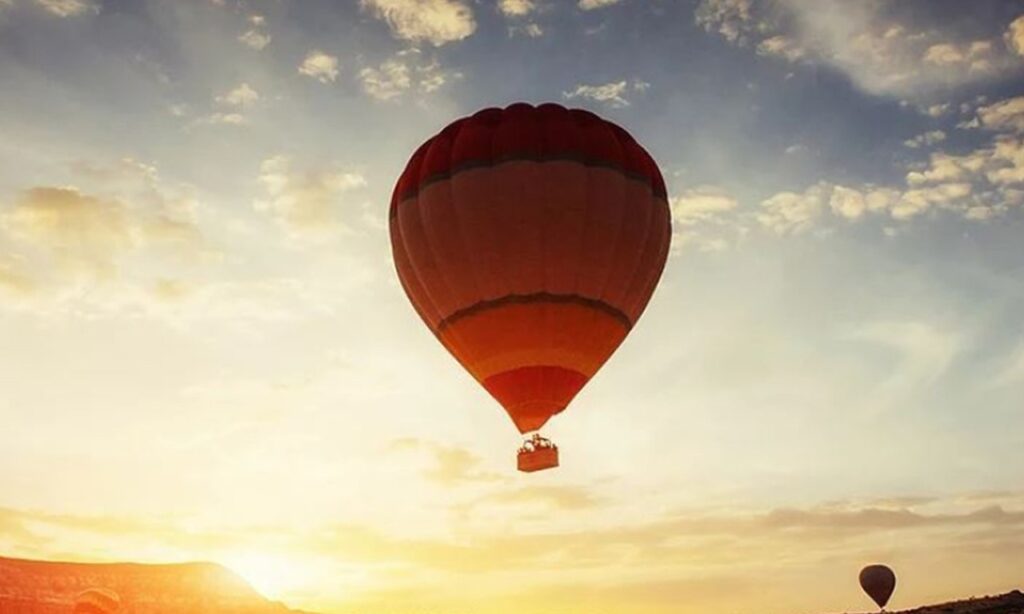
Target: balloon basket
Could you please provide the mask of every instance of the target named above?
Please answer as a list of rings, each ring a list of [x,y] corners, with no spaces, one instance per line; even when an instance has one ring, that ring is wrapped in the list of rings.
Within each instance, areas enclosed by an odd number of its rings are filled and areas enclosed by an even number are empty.
[[[519,472],[530,473],[560,466],[557,446],[547,439],[536,434],[530,439],[526,440],[517,453],[517,465]]]

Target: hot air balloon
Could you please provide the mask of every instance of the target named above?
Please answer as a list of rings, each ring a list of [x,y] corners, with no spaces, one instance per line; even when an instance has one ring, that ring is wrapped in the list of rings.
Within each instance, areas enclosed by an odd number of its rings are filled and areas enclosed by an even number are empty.
[[[862,588],[883,611],[895,588],[896,580],[894,572],[887,566],[879,564],[865,566],[860,572],[859,581]]]
[[[108,589],[92,588],[79,594],[75,601],[73,612],[75,614],[113,614],[119,611],[120,607],[120,599],[116,593]]]
[[[624,129],[589,112],[553,104],[531,105],[520,102],[503,109],[489,108],[453,122],[415,151],[397,182],[390,205],[389,226],[397,275],[416,312],[457,361],[502,405],[521,434],[533,433],[518,452],[518,468],[524,472],[558,466],[558,447],[536,432],[553,416],[563,411],[620,345],[644,311],[664,269],[671,238],[671,220],[664,181],[655,161]]]

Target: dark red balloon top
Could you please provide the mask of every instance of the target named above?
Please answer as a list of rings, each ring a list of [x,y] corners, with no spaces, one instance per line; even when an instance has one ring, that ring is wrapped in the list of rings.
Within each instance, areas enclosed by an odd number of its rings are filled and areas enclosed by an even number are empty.
[[[531,159],[540,161],[556,159],[575,159],[587,165],[614,168],[649,185],[654,195],[667,198],[666,188],[659,168],[647,151],[623,128],[588,111],[580,109],[568,109],[555,103],[546,103],[535,107],[527,103],[515,103],[503,109],[488,108],[453,122],[418,148],[411,158],[395,187],[389,215],[394,216],[397,204],[418,192],[421,186],[470,168],[495,165],[505,161]]]

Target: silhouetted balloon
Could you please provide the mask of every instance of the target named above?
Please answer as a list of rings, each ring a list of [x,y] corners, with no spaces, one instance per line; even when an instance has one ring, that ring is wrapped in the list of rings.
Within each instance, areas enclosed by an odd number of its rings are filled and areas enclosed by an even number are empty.
[[[888,566],[877,564],[867,566],[860,571],[859,580],[862,588],[876,603],[880,608],[884,608],[892,594],[894,590],[896,582],[896,578],[894,573]]]
[[[107,589],[92,588],[80,593],[76,599],[73,611],[74,614],[113,614],[119,611],[120,607],[120,598],[115,592]]]
[[[619,346],[643,312],[663,271],[671,238],[671,220],[664,181],[655,161],[625,130],[589,112],[548,103],[536,107],[520,102],[503,109],[489,108],[452,123],[416,150],[394,189],[389,218],[392,247],[399,280],[417,312],[440,342],[505,409],[521,433],[539,430],[553,415],[562,411]]]

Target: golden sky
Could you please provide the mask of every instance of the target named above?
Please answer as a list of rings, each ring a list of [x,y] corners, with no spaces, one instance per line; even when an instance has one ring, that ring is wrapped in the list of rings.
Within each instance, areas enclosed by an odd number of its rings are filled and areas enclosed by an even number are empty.
[[[787,613],[872,610],[855,581],[863,564],[888,562],[900,576],[891,609],[1009,589],[1024,582],[1024,324],[1024,216],[1024,18],[1019,3],[979,0],[966,9],[915,0],[858,3],[802,1],[469,0],[0,0],[0,556],[88,561],[216,561],[234,568],[270,598],[324,613]],[[628,128],[662,165],[673,207],[673,253],[649,308],[622,348],[568,409],[544,430],[561,448],[561,468],[528,476],[514,471],[517,431],[495,402],[448,356],[413,312],[393,273],[385,214],[395,180],[415,147],[457,116],[517,100],[554,101],[590,109]]]

